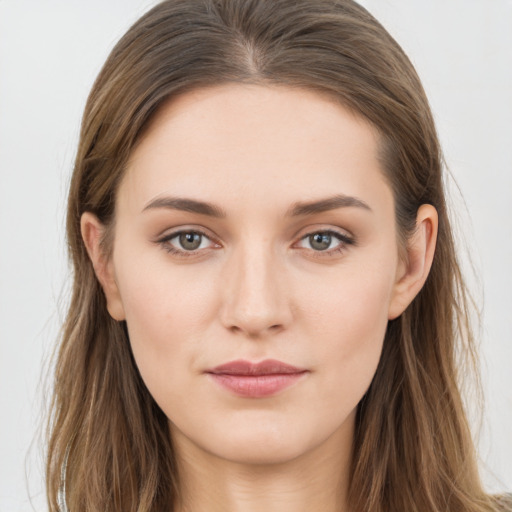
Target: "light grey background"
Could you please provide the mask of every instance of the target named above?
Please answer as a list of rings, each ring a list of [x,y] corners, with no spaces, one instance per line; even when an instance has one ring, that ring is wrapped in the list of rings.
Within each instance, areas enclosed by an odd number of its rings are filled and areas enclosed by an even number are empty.
[[[30,496],[35,510],[45,510],[42,473],[41,440],[39,430],[43,399],[41,371],[54,343],[65,310],[68,279],[63,230],[66,190],[76,146],[80,118],[88,91],[107,54],[119,37],[154,2],[147,0],[0,0],[0,450],[0,512],[31,511]],[[481,337],[487,410],[481,432],[481,455],[485,482],[490,490],[512,489],[512,21],[512,0],[364,0],[364,4],[395,36],[416,65],[430,98],[449,165],[466,203],[455,188],[453,201],[467,247],[477,271],[471,279],[472,288],[480,304],[485,303]]]

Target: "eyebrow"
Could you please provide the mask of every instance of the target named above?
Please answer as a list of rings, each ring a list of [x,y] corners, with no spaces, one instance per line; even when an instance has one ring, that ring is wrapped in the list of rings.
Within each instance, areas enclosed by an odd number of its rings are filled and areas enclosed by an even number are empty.
[[[310,215],[340,208],[354,207],[363,209],[368,211],[372,211],[369,205],[361,199],[355,197],[342,194],[323,199],[309,202],[300,202],[294,203],[287,213],[287,216],[294,216]]]
[[[160,197],[151,201],[144,207],[143,212],[152,209],[164,208],[190,212],[220,218],[226,218],[226,212],[221,208],[210,203],[187,198],[173,197]]]
[[[288,209],[285,216],[292,217],[311,215],[340,208],[354,207],[366,210],[371,211],[370,206],[362,200],[355,197],[341,194],[327,198],[308,202],[296,202]],[[185,211],[218,218],[225,218],[227,215],[223,209],[211,203],[188,198],[174,197],[160,197],[149,202],[142,211],[161,208]]]

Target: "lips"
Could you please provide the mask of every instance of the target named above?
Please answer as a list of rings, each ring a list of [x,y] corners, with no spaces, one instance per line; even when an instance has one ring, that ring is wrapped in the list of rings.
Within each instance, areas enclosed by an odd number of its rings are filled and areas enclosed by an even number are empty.
[[[308,370],[296,367],[277,360],[268,359],[257,363],[253,363],[249,361],[241,360],[232,361],[221,365],[206,371],[210,378],[223,388],[239,396],[250,398],[258,398],[271,396],[289,387],[304,378],[308,372]]]

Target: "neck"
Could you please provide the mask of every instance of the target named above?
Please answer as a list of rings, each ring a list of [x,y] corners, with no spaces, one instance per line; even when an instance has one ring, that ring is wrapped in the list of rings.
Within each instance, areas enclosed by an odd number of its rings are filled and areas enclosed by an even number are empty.
[[[336,433],[318,447],[289,461],[271,464],[248,464],[226,460],[204,451],[180,433],[172,430],[173,441],[176,448],[181,494],[180,499],[175,508],[176,512],[254,512],[264,510],[268,512],[309,512],[313,510],[321,510],[325,512],[348,512],[347,499],[353,430],[348,434],[346,430]]]

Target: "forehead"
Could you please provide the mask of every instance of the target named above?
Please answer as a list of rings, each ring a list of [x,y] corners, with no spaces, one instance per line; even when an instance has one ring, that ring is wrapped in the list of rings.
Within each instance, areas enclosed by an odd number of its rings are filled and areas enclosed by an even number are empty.
[[[222,201],[226,207],[275,203],[286,203],[339,193],[354,195],[379,195],[386,185],[378,159],[379,138],[375,129],[365,120],[327,96],[306,90],[280,86],[262,86],[233,84],[193,91],[172,99],[160,108],[131,157],[119,193],[137,202],[139,206],[161,194],[195,196]]]

